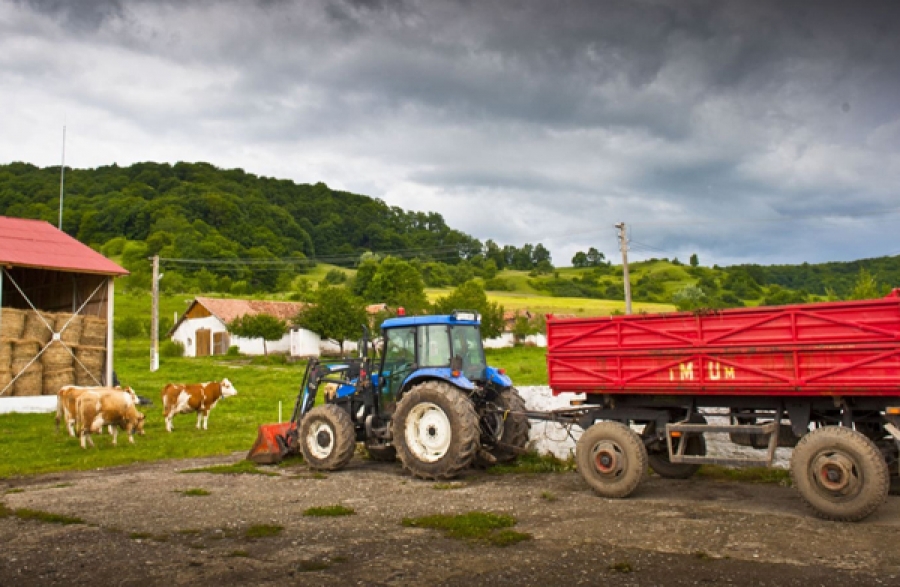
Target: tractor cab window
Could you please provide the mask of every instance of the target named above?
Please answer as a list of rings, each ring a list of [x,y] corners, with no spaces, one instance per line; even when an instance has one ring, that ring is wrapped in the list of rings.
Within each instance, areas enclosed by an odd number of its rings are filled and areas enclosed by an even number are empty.
[[[391,328],[385,332],[384,343],[384,351],[382,367],[382,393],[385,407],[390,410],[404,380],[415,369],[416,345],[415,327]]]
[[[419,326],[418,341],[419,349],[418,347],[419,366],[424,367],[447,367],[450,363],[450,351],[448,329],[446,325]]]
[[[469,380],[480,380],[484,378],[484,372],[486,365],[480,330],[475,326],[453,326],[451,336],[453,356],[462,358],[463,373]]]

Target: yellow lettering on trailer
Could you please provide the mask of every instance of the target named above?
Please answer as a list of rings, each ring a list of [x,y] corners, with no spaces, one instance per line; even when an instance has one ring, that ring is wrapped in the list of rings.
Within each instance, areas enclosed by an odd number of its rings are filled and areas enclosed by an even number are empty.
[[[720,363],[713,361],[708,361],[708,375],[710,380],[717,380],[721,379],[721,367]]]
[[[728,379],[735,379],[735,368],[726,366],[724,370],[725,370],[725,378]]]
[[[680,378],[682,381],[687,380],[693,380],[693,362],[688,362],[679,364],[680,372]]]

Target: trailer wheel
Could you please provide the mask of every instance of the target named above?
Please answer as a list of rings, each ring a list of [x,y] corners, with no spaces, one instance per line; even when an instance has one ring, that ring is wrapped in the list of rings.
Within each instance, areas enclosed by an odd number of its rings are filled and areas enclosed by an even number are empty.
[[[433,380],[416,385],[398,402],[392,421],[393,442],[404,468],[410,471],[414,476],[425,479],[449,479],[470,466],[480,446],[478,418],[473,404],[466,395],[448,383]]]
[[[860,433],[846,427],[826,426],[805,434],[794,450],[791,462],[791,477],[803,500],[821,518],[838,521],[858,521],[868,516],[886,500],[889,488],[889,471],[883,456],[873,442]]]
[[[488,429],[494,436],[499,431],[499,442],[497,446],[488,447],[488,451],[497,463],[507,463],[514,460],[520,453],[516,449],[523,449],[527,446],[529,439],[530,423],[527,417],[520,415],[507,415],[500,413],[490,413],[482,416],[480,423],[482,427]],[[525,403],[516,388],[510,387],[500,392],[498,400],[496,404],[498,408],[516,412],[521,412],[525,410]],[[476,465],[487,465],[493,463],[484,463],[476,462]],[[480,460],[476,456],[476,461]]]
[[[299,446],[304,459],[312,469],[333,471],[343,468],[351,459],[355,451],[355,433],[353,424],[348,413],[338,405],[328,404],[313,408],[302,419],[299,430]]]
[[[594,424],[583,433],[576,445],[576,462],[579,473],[598,495],[610,498],[623,498],[631,494],[637,487],[647,471],[648,459],[646,448],[638,435],[628,427],[620,423],[607,421]]]
[[[701,465],[693,464],[675,464],[670,461],[667,444],[663,444],[663,449],[659,451],[648,451],[648,459],[650,468],[661,477],[671,479],[687,479],[691,477],[700,469]],[[703,434],[687,434],[685,450],[685,455],[700,456],[705,456],[707,451],[705,439]],[[695,414],[690,417],[690,423],[706,424],[706,419],[699,415]],[[655,421],[647,425],[644,435],[655,434]],[[680,439],[674,443],[673,448],[677,451]]]

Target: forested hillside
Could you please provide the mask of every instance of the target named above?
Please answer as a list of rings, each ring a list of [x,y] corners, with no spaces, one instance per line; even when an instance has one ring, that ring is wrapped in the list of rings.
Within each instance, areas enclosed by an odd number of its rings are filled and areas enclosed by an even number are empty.
[[[446,288],[477,280],[485,290],[549,296],[621,300],[624,296],[622,270],[595,248],[575,254],[570,268],[557,269],[543,244],[500,245],[491,240],[483,242],[448,226],[438,213],[409,212],[372,197],[333,190],[322,183],[304,184],[253,175],[238,169],[219,169],[207,163],[140,163],[127,167],[109,166],[84,170],[66,168],[64,231],[121,262],[133,275],[123,280],[125,288],[146,291],[150,282],[148,256],[160,255],[164,260],[163,290],[241,295],[279,291],[305,296],[319,283],[349,286],[355,294],[372,303],[391,299],[397,284],[374,278],[382,264],[407,276],[418,274],[419,287]],[[678,305],[682,309],[785,303],[879,295],[900,284],[900,257],[803,265],[704,267],[694,254],[688,264],[660,258],[632,265],[632,285],[634,300]],[[0,215],[42,219],[58,223],[60,167],[39,168],[26,163],[0,164]],[[343,268],[320,269],[323,262]]]

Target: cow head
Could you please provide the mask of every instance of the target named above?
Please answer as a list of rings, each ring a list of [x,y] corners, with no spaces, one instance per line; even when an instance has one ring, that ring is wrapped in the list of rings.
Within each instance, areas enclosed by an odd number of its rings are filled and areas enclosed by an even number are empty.
[[[136,421],[135,430],[138,434],[143,436],[145,434],[144,429],[145,414],[141,412],[137,412],[137,417]]]
[[[237,391],[229,380],[226,378],[220,381],[220,385],[222,396],[225,397],[233,396],[237,394]]]

